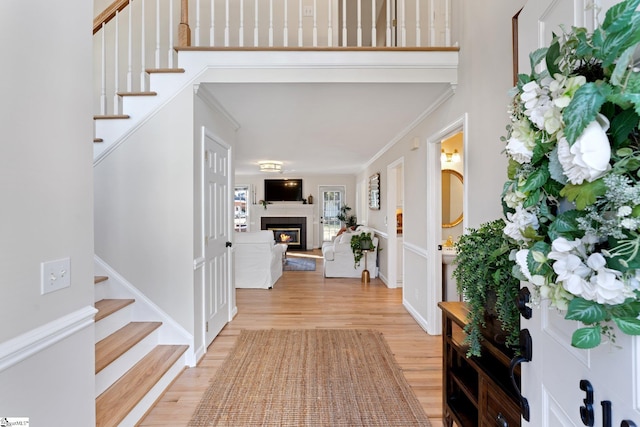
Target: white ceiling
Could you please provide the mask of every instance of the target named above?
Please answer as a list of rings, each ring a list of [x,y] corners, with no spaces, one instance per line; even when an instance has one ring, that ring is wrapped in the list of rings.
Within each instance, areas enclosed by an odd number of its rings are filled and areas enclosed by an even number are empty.
[[[257,174],[259,160],[276,160],[284,163],[285,174],[355,174],[386,145],[409,132],[412,126],[447,89],[448,84],[404,83],[206,83],[207,89],[239,125],[236,155],[236,175]]]

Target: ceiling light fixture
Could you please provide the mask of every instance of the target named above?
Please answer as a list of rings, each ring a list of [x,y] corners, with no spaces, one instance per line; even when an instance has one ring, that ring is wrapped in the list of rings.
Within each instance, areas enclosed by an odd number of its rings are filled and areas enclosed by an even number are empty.
[[[453,153],[447,153],[443,148],[441,151],[441,163],[457,163],[461,162],[461,155],[459,154],[457,149],[455,149]]]
[[[283,172],[282,171],[282,162],[276,161],[262,161],[258,162],[260,170],[260,172],[279,173]]]

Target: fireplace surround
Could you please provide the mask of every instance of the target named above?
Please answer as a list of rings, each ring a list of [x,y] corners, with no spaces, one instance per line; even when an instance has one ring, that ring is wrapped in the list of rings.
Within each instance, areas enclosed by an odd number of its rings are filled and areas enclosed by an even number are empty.
[[[307,242],[306,217],[287,217],[270,216],[261,218],[261,230],[272,230],[274,233],[274,238],[277,243],[286,243],[289,245],[289,249],[298,250],[307,250]]]

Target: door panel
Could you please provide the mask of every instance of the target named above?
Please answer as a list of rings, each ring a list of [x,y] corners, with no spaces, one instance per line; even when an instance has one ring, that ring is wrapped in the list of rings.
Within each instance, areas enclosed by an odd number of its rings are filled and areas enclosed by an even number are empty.
[[[205,333],[205,345],[209,345],[229,320],[230,261],[228,243],[230,239],[230,219],[232,215],[230,199],[229,152],[229,147],[223,143],[214,139],[208,132],[204,131],[202,136],[204,141],[204,212],[205,254],[204,317],[206,322]]]
[[[582,350],[571,347],[571,335],[580,324],[564,319],[564,314],[551,307],[543,300],[533,311],[532,319],[522,319],[521,326],[529,330],[533,344],[532,361],[522,364],[522,394],[528,401],[530,408],[530,421],[523,420],[522,426],[549,427],[586,425],[581,418],[581,407],[585,407],[586,392],[580,388],[582,380],[588,380],[593,389],[593,425],[598,426],[604,425],[601,401],[612,401],[612,426],[619,426],[622,420],[629,419],[640,425],[640,406],[637,401],[640,389],[638,353],[639,339],[619,333],[615,344],[604,344],[592,350]],[[529,52],[550,43],[553,31],[559,32],[559,24],[582,26],[592,29],[595,21],[593,10],[586,8],[586,1],[541,0],[527,3],[518,18],[518,51],[520,72],[529,73]],[[612,4],[602,4],[604,10]]]

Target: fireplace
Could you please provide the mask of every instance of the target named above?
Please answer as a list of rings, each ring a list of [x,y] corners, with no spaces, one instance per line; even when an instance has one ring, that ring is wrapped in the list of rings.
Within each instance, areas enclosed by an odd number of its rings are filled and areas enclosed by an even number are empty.
[[[306,217],[261,217],[261,229],[266,230],[272,230],[274,234],[274,238],[277,243],[287,243],[290,249],[297,250],[307,250],[306,240],[307,242],[306,231]]]

